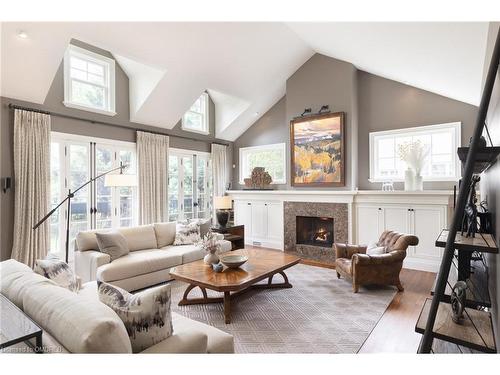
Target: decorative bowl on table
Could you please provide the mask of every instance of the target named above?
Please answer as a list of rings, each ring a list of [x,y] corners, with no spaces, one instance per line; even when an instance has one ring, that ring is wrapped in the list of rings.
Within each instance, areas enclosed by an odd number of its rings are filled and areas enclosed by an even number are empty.
[[[229,268],[237,268],[244,264],[248,259],[248,257],[243,255],[227,255],[221,257],[220,260],[223,264]]]

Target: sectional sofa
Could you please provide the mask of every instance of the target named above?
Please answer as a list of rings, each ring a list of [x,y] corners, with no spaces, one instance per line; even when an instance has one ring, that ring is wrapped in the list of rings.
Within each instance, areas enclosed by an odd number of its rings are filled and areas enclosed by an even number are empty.
[[[131,353],[132,349],[124,323],[112,309],[99,301],[96,282],[86,282],[77,294],[36,273],[27,266],[12,259],[0,263],[0,292],[17,306],[43,329],[42,337],[44,350],[48,352],[93,353]],[[173,335],[141,352],[144,353],[234,353],[233,336],[211,326],[190,319],[172,312]]]
[[[78,276],[85,282],[100,280],[113,284],[129,291],[134,291],[164,282],[171,279],[169,272],[171,268],[186,263],[201,259],[205,256],[204,251],[195,245],[173,245],[176,232],[176,222],[168,222],[134,227],[122,228],[118,230],[126,239],[129,247],[130,253],[111,262],[109,255],[99,251],[95,231],[84,231],[77,234],[75,242],[75,270]],[[219,235],[220,253],[231,251],[231,242],[224,240],[223,235]]]

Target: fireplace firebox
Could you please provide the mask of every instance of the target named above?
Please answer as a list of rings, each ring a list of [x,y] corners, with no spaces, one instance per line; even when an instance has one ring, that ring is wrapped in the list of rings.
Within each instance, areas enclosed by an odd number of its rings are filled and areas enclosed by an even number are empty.
[[[334,219],[326,217],[296,216],[296,243],[299,244],[323,247],[332,247],[334,240]]]

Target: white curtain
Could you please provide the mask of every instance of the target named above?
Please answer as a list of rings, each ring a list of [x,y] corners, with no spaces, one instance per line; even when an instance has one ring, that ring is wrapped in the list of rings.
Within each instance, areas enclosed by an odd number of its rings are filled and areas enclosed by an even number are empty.
[[[14,119],[14,194],[15,198],[12,258],[24,263],[33,268],[36,260],[44,258],[48,254],[50,244],[49,233],[49,220],[35,230],[32,227],[49,212],[50,186],[50,136],[51,120],[49,115],[35,112],[15,109]]]
[[[139,189],[139,220],[141,224],[148,224],[168,221],[168,160],[169,138],[168,136],[137,131],[137,138],[138,175],[139,179],[138,187]]]
[[[226,191],[227,176],[226,178],[227,158],[227,146],[218,144],[212,144],[211,147],[212,171],[213,179],[213,197],[223,196]],[[215,217],[215,209],[214,207],[212,217]]]

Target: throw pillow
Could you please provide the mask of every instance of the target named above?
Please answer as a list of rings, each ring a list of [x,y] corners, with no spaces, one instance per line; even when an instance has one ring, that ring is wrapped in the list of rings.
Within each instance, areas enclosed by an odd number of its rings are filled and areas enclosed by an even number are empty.
[[[35,260],[35,272],[53,281],[60,286],[76,293],[81,289],[81,280],[71,269],[68,264],[57,257],[53,255],[49,254],[45,259]]]
[[[385,254],[386,252],[386,248],[382,246],[376,246],[378,247],[367,248],[366,254],[369,255],[376,255]]]
[[[197,243],[201,240],[200,233],[200,228],[197,222],[186,224],[179,223],[177,224],[175,240],[174,241],[174,245],[185,245]]]
[[[110,232],[106,233],[95,233],[98,246],[100,251],[109,255],[110,255],[111,261],[113,261],[129,253],[129,248],[127,242],[125,238],[122,233],[116,232]]]
[[[173,222],[157,223],[154,224],[154,228],[157,240],[158,249],[170,245],[172,245],[175,239],[176,229],[176,223],[174,220]]]
[[[98,281],[98,293],[100,301],[115,311],[123,322],[125,326],[130,339],[133,353],[138,353],[162,341],[171,336],[173,331],[171,313],[170,309],[171,303],[171,292],[170,285],[165,285],[153,288],[150,288],[136,294],[132,294],[121,288],[102,282]]]

